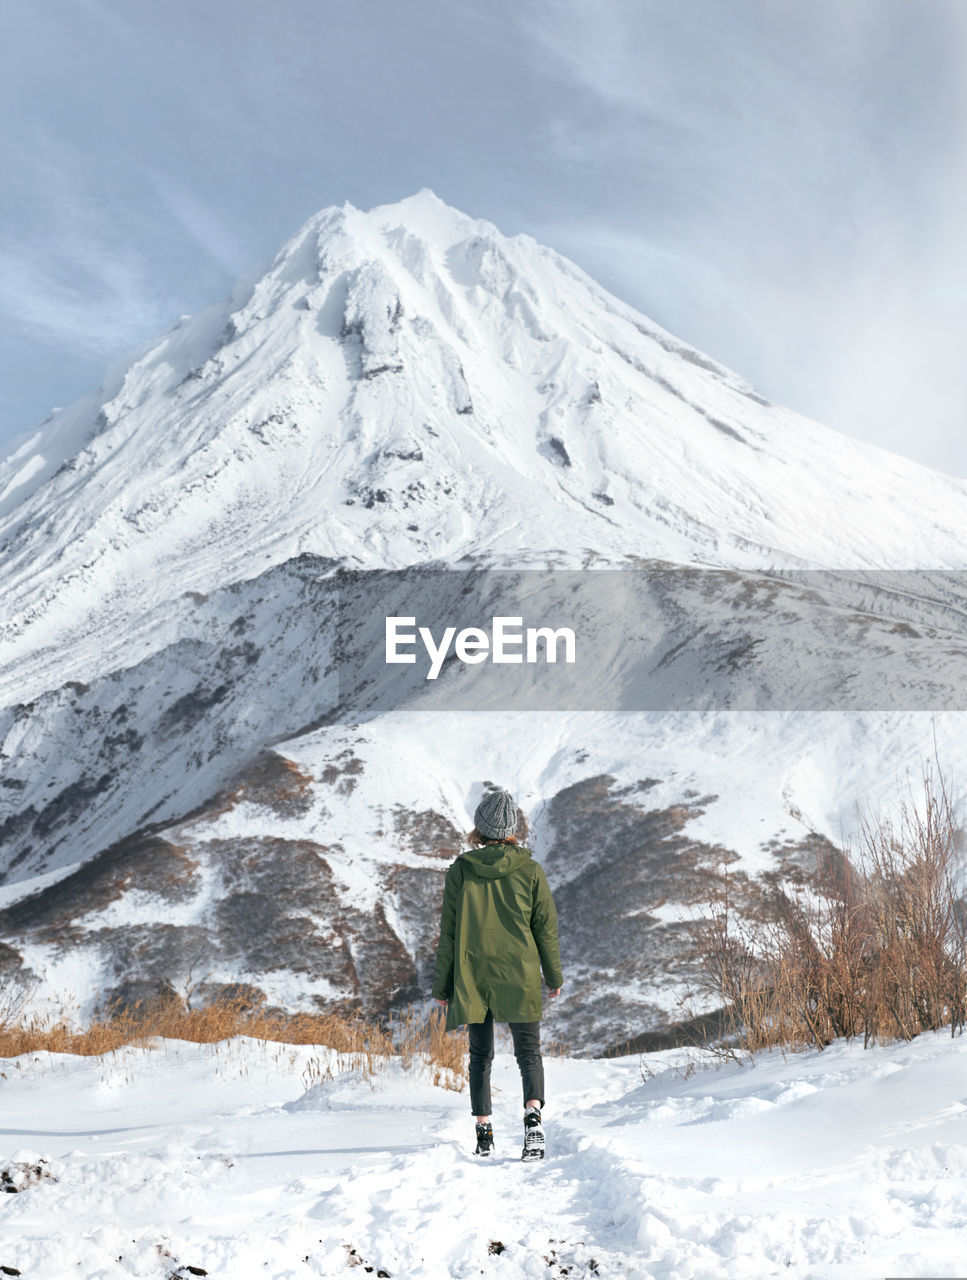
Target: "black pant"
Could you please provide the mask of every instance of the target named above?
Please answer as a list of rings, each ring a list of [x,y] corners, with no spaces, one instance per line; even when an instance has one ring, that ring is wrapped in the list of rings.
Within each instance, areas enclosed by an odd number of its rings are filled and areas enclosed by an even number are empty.
[[[468,1024],[469,1040],[469,1077],[472,1113],[476,1116],[491,1114],[490,1074],[494,1053],[494,1022],[492,1012],[488,1010],[485,1022]],[[512,1022],[508,1024],[513,1038],[515,1056],[521,1073],[524,1103],[537,1098],[544,1105],[544,1077],[540,1046],[540,1021],[530,1022]]]

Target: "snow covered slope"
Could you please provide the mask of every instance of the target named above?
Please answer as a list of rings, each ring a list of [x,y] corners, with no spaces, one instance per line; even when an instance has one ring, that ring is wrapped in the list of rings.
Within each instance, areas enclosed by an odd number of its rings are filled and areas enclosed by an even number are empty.
[[[547,872],[558,905],[566,993],[546,1009],[547,1030],[577,1051],[602,1051],[669,1028],[712,1007],[706,999],[680,1000],[698,984],[687,923],[705,912],[716,878],[727,869],[733,885],[751,890],[764,874],[799,882],[840,852],[857,827],[857,802],[878,808],[896,803],[896,780],[936,749],[959,785],[967,770],[962,714],[747,713],[610,714],[551,712],[457,714],[397,709],[360,724],[322,726],[267,750],[189,817],[142,829],[97,851],[95,824],[88,858],[0,887],[0,963],[41,980],[38,996],[88,1015],[99,1001],[151,999],[167,983],[181,992],[194,983],[200,1000],[240,981],[260,990],[270,1004],[292,1009],[361,1009],[376,1018],[429,995],[445,869],[462,847],[479,796],[490,781],[511,785],[531,823],[530,845]]]
[[[181,1280],[191,1274],[265,1278],[387,1276],[394,1280],[605,1280],[767,1280],[856,1280],[961,1274],[967,1214],[964,1075],[967,1040],[930,1034],[910,1043],[867,1049],[838,1042],[822,1053],[762,1056],[754,1067],[694,1065],[681,1050],[615,1062],[547,1058],[546,1160],[522,1166],[519,1077],[510,1052],[498,1052],[493,1070],[495,1151],[485,1164],[473,1158],[468,1094],[445,1091],[396,1059],[371,1083],[345,1075],[313,1085],[330,1056],[324,1051],[241,1040],[210,1047],[169,1041],[96,1059],[34,1054],[3,1064],[3,1094],[13,1127],[0,1131],[0,1167],[22,1190],[4,1196],[0,1263],[30,1277]]]

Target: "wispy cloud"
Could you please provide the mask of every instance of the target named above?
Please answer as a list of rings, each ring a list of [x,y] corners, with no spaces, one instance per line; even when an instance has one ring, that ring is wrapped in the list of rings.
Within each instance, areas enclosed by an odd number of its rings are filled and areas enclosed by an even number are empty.
[[[254,265],[245,261],[243,249],[235,230],[237,219],[227,210],[217,206],[169,172],[150,167],[147,174],[164,208],[173,220],[210,260],[218,264],[229,274],[233,276]]]
[[[92,351],[109,352],[144,333],[145,326],[157,323],[159,309],[145,260],[131,240],[123,237],[116,211],[100,205],[83,177],[83,159],[52,138],[35,135],[28,155],[21,154],[16,171],[20,190],[44,191],[44,203],[10,226],[0,246],[0,311],[19,328],[26,329],[44,341],[68,342]]]
[[[98,353],[115,351],[119,342],[130,342],[159,320],[159,312],[148,299],[149,292],[142,264],[131,253],[119,255],[109,244],[74,236],[71,242],[62,241],[55,252],[45,252],[25,242],[0,248],[0,305],[10,320],[47,341],[68,342]]]
[[[8,0],[0,59],[0,348],[2,393],[39,408],[53,372],[78,361],[76,395],[99,381],[101,356],[113,359],[186,312],[216,299],[325,203],[385,203],[428,184],[467,212],[551,242],[630,302],[780,399],[829,423],[967,474],[960,406],[967,401],[967,323],[961,298],[967,286],[967,5],[961,0],[820,0],[779,6],[772,0],[538,0],[409,0],[365,0],[337,7],[310,0],[234,0],[228,22],[221,6],[171,0],[164,8],[122,0]],[[17,428],[32,415],[10,408]]]
[[[846,431],[967,474],[961,407],[967,397],[967,371],[962,358],[967,316],[957,300],[967,278],[967,85],[961,72],[967,55],[967,6],[944,0],[925,8],[891,0],[818,1],[808,6],[780,7],[763,0],[740,0],[725,7],[701,0],[603,0],[591,11],[577,0],[542,0],[520,9],[518,18],[560,83],[545,141],[575,172],[576,197],[569,208],[544,218],[543,234],[632,302],[762,385],[769,394]]]

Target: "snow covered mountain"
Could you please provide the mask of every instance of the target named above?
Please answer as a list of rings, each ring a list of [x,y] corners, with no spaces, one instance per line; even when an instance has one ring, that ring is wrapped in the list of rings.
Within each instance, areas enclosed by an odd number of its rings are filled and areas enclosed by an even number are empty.
[[[835,851],[855,799],[884,791],[896,764],[912,760],[932,729],[917,707],[957,707],[966,591],[952,572],[967,567],[967,485],[773,407],[740,379],[623,305],[565,259],[524,236],[509,239],[425,193],[364,213],[347,205],[315,216],[261,275],[239,285],[230,301],[180,325],[108,375],[101,390],[17,440],[0,470],[0,826],[6,967],[41,974],[53,992],[131,991],[193,973],[260,986],[280,1002],[355,1003],[377,1011],[422,994],[435,931],[439,881],[488,779],[519,792],[562,905],[577,991],[610,993],[608,1008],[576,1004],[558,1016],[573,1043],[606,1043],[673,1020],[670,974],[683,952],[676,907],[701,902],[706,874],[740,858],[750,875]],[[655,602],[647,660],[635,665],[594,616],[595,700],[514,712],[515,696],[454,710],[455,671],[432,690],[404,677],[387,692],[359,627],[376,613],[440,608],[439,570],[454,571],[454,595],[479,571],[635,569],[714,566],[736,587],[720,611],[737,627],[749,689],[773,686],[763,621],[780,591],[791,637],[806,597],[820,598],[813,654],[789,700],[750,720],[730,681],[738,650],[712,627],[689,633],[686,579]],[[861,643],[889,666],[888,702],[852,701],[838,663]],[[667,701],[646,715],[633,694],[660,672]],[[801,715],[815,670],[840,672]],[[958,762],[957,715],[949,715],[939,735]],[[614,927],[590,928],[605,903]],[[570,589],[565,573],[545,578],[560,594]]]
[[[186,321],[108,375],[102,389],[16,441],[0,472],[0,541],[5,609],[0,630],[0,698],[26,700],[47,688],[52,648],[62,677],[85,681],[123,658],[126,664],[170,642],[171,629],[158,623],[188,591],[206,593],[307,553],[362,567],[390,568],[430,561],[511,567],[628,564],[636,557],[739,567],[961,568],[967,565],[967,485],[769,405],[738,377],[678,341],[608,294],[571,263],[525,236],[505,238],[490,224],[465,217],[427,193],[364,213],[349,206],[324,211],[307,224],[260,277],[240,284],[229,302]]]

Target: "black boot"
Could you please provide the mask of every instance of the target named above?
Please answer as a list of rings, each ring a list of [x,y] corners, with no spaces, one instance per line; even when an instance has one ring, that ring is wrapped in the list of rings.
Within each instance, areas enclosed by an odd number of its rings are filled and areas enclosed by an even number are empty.
[[[543,1159],[545,1154],[545,1137],[542,1125],[541,1111],[530,1107],[525,1111],[524,1122],[524,1143],[521,1160],[529,1161]]]
[[[474,1155],[482,1156],[489,1156],[493,1149],[493,1135],[492,1124],[489,1122],[483,1123],[477,1122],[475,1126],[477,1143]]]

